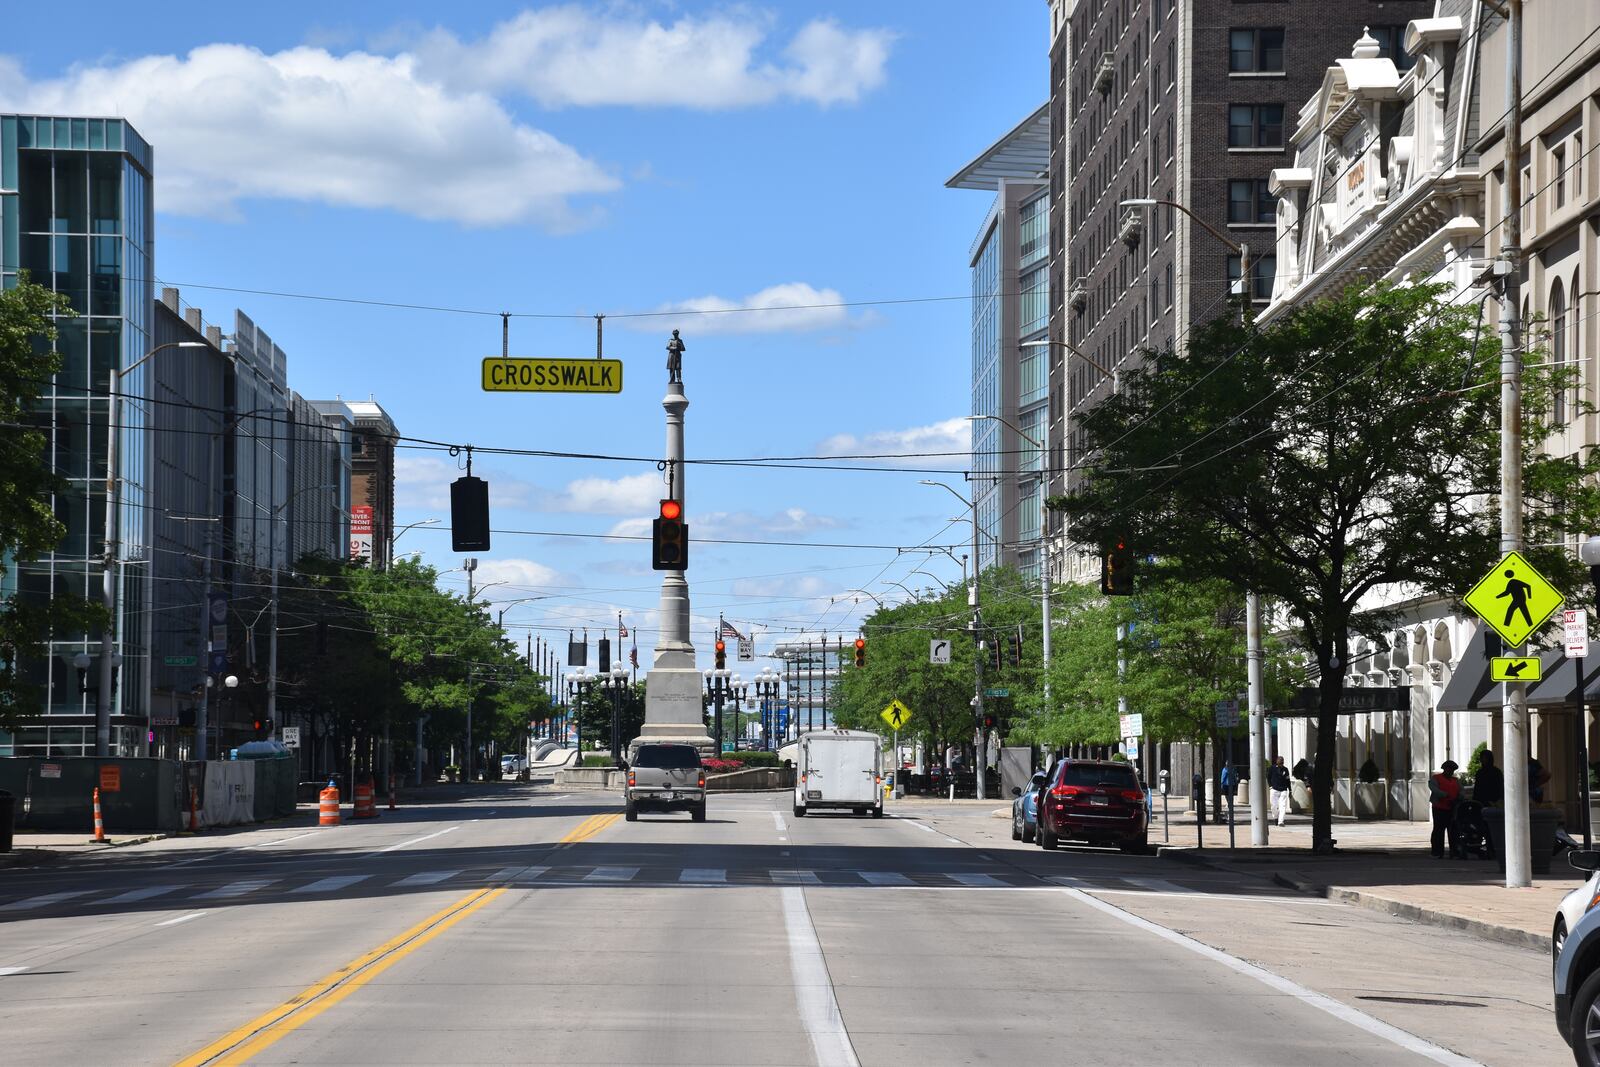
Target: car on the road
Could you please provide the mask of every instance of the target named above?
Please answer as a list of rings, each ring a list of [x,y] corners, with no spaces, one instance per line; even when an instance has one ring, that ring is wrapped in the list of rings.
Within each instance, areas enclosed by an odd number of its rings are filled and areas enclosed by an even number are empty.
[[[1012,818],[1012,839],[1032,843],[1035,839],[1037,827],[1037,803],[1040,789],[1049,777],[1044,771],[1037,771],[1033,775],[1027,788],[1013,787]]]
[[[646,743],[639,746],[627,773],[625,795],[625,819],[634,822],[641,811],[689,811],[694,822],[703,822],[706,818],[706,776],[698,749],[692,745],[676,743]]]
[[[1577,850],[1569,854],[1569,863],[1575,868],[1592,872],[1589,881],[1560,901],[1555,928],[1553,979],[1554,1009],[1558,1031],[1573,1049],[1576,1062],[1587,1067],[1600,1067],[1600,913],[1596,874],[1600,869],[1600,850]]]
[[[525,757],[513,754],[506,754],[501,756],[501,770],[503,776],[517,774],[529,768]]]
[[[1132,769],[1127,763],[1105,760],[1063,759],[1056,764],[1038,797],[1037,840],[1042,848],[1053,851],[1063,840],[1082,841],[1094,845],[1115,845],[1127,852],[1143,852],[1147,845],[1147,825],[1145,795]]]

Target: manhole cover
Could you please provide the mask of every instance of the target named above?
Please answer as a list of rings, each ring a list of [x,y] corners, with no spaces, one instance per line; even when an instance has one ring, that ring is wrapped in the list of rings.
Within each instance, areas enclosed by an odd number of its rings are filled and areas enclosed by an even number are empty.
[[[1425,1006],[1458,1007],[1469,1007],[1480,1008],[1486,1006],[1480,1002],[1461,1000],[1421,997],[1371,995],[1364,995],[1355,998],[1359,1000]]]

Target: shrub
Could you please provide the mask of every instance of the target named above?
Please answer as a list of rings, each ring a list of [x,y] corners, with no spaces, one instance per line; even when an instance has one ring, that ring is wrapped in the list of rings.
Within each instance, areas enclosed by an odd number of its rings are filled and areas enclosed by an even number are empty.
[[[1483,753],[1489,749],[1489,743],[1485,741],[1478,744],[1473,751],[1466,769],[1466,776],[1468,780],[1474,780],[1481,766],[1481,760]]]
[[[587,767],[614,767],[615,764],[610,755],[585,755],[582,760],[582,766]]]
[[[744,768],[744,764],[738,760],[711,758],[702,761],[702,765],[706,772],[719,774],[733,772]]]
[[[1374,760],[1369,756],[1358,770],[1358,778],[1361,783],[1371,784],[1380,782],[1381,772]]]
[[[747,768],[766,767],[777,767],[779,763],[776,752],[757,750],[739,751],[735,758]]]

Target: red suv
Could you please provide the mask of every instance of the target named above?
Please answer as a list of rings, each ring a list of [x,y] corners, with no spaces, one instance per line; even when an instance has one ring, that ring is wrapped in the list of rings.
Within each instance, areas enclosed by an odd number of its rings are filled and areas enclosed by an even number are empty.
[[[1043,849],[1054,850],[1062,840],[1086,841],[1091,844],[1117,845],[1125,852],[1145,851],[1147,840],[1145,798],[1132,768],[1123,762],[1066,759],[1058,762],[1043,785],[1037,803],[1038,841]]]

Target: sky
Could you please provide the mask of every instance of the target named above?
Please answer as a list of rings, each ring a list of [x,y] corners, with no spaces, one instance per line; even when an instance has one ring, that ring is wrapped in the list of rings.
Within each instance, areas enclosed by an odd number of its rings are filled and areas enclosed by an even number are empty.
[[[155,147],[157,277],[226,331],[238,306],[287,351],[290,386],[308,398],[377,399],[399,426],[397,524],[446,519],[403,533],[395,552],[421,551],[448,589],[466,590],[448,535],[448,486],[463,461],[423,442],[475,446],[474,473],[488,480],[495,537],[475,576],[514,637],[614,630],[620,610],[649,666],[660,575],[649,568],[649,543],[586,536],[644,533],[662,495],[664,348],[673,327],[683,331],[689,459],[958,452],[970,442],[969,250],[992,195],[944,188],[944,181],[1046,99],[1047,6],[1035,0],[885,0],[869,3],[433,3],[239,5],[163,0],[159,13],[121,3],[77,3],[69,30],[50,6],[17,5],[0,46],[0,111],[126,116]],[[686,477],[694,640],[705,667],[719,612],[766,651],[795,632],[853,635],[878,598],[892,604],[913,591],[959,575],[949,557],[895,547],[968,541],[965,508],[921,478],[941,478],[963,494],[964,455],[880,462],[844,460],[850,471],[692,465]],[[489,394],[480,389],[480,360],[501,352],[501,311],[509,311],[513,356],[593,356],[596,314],[605,314],[604,353],[626,366],[621,395]],[[492,448],[600,454],[620,460],[493,455]]]

